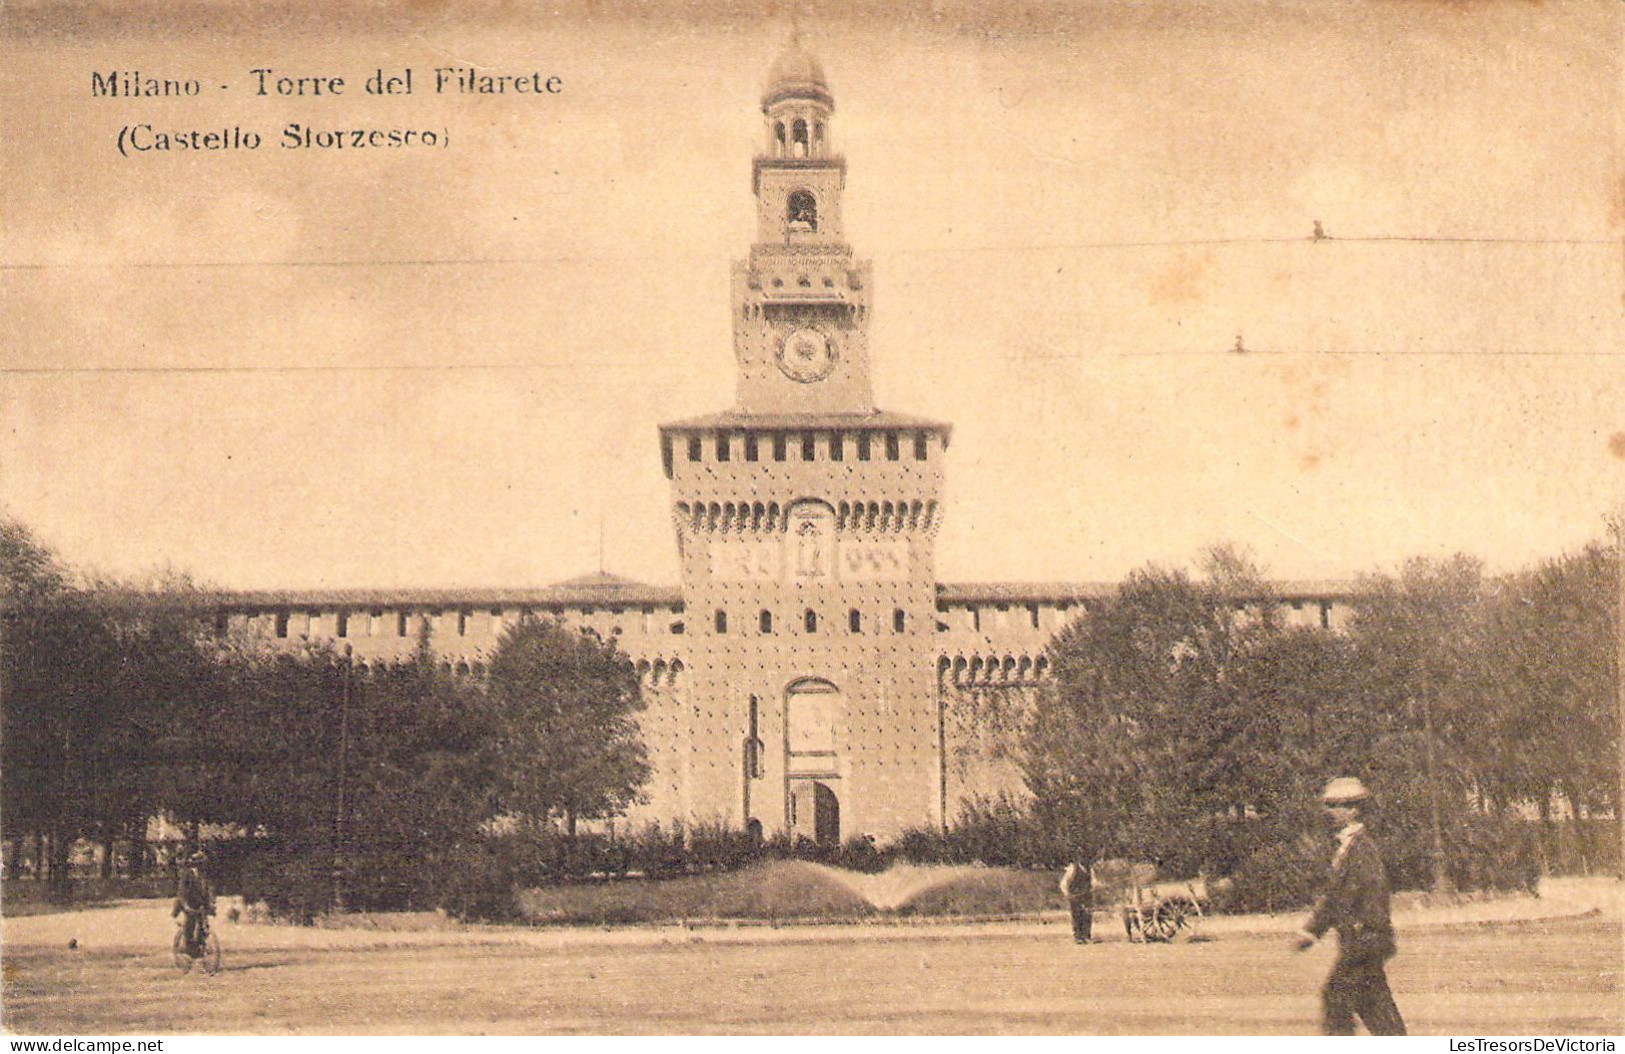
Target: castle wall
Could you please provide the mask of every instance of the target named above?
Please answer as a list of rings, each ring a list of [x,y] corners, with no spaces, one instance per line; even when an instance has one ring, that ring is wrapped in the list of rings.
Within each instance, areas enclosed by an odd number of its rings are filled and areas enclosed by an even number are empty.
[[[844,488],[829,523],[832,562],[845,542],[909,546],[908,574],[874,582],[841,577],[837,565],[786,588],[780,572],[795,565],[789,527],[797,516],[772,502],[703,503],[702,492],[743,493],[748,481],[732,460],[682,473],[676,506],[682,557],[694,587],[686,594],[607,577],[530,592],[523,601],[475,591],[235,594],[216,602],[216,630],[254,633],[284,648],[311,643],[348,647],[359,670],[412,656],[421,624],[431,626],[431,646],[449,670],[480,676],[503,631],[528,612],[612,638],[637,667],[645,708],[639,719],[653,770],[644,801],[629,811],[629,822],[761,822],[765,833],[805,828],[805,816],[792,816],[795,786],[820,777],[838,791],[843,838],[866,832],[879,838],[956,819],[967,801],[1025,794],[1019,761],[1019,730],[1049,672],[1046,649],[1055,634],[1116,588],[1108,584],[936,584],[923,575],[939,513],[926,514],[941,473],[940,449],[933,445],[924,462],[894,469],[885,490],[920,494],[917,516],[911,500],[870,506],[837,462],[781,471],[776,495]],[[1280,584],[1277,613],[1288,625],[1339,631],[1348,626],[1350,590],[1344,583]],[[811,679],[833,684],[829,753],[791,757],[791,687]],[[774,573],[763,580],[740,571],[739,547],[766,546]],[[817,614],[817,629],[806,630],[806,611]],[[726,629],[717,630],[716,612],[725,612]],[[736,568],[719,576],[708,573],[716,566]]]

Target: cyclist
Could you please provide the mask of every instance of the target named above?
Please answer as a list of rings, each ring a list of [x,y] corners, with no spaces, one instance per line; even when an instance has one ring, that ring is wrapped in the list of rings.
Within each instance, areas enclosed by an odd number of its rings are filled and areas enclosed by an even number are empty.
[[[196,957],[202,955],[207,931],[206,917],[215,915],[215,902],[212,888],[202,870],[207,858],[205,853],[198,851],[189,858],[188,867],[181,877],[172,910],[172,918],[185,914],[185,941],[188,952]]]

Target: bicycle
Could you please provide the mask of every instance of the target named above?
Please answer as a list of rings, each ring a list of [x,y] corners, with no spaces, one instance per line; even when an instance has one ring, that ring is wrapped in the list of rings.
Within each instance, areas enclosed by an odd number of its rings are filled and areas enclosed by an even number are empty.
[[[204,973],[212,976],[221,970],[222,956],[219,940],[207,915],[200,915],[198,940],[195,945],[188,945],[183,915],[179,921],[172,945],[172,953],[175,966],[183,974],[190,972],[194,965],[199,965]]]

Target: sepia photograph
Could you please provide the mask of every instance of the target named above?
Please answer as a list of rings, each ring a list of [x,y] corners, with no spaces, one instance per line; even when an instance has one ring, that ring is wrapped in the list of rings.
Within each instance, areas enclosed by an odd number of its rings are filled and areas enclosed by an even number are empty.
[[[0,20],[0,1031],[19,1037],[962,1035],[1163,1037],[1375,1034],[1546,1039],[1506,1050],[1611,1050],[1625,1027],[1625,623],[1625,5],[1511,0],[784,0],[566,0],[561,4],[12,0]]]

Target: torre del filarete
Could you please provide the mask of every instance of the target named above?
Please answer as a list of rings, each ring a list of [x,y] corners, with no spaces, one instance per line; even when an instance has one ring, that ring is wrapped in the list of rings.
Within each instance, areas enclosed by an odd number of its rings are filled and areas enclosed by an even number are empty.
[[[765,138],[750,168],[758,231],[747,257],[732,266],[732,310],[737,390],[732,409],[659,426],[659,443],[680,559],[680,585],[656,587],[601,573],[543,588],[233,593],[220,598],[219,622],[256,627],[272,640],[347,643],[359,668],[410,654],[424,622],[445,664],[477,674],[505,628],[530,613],[558,618],[612,639],[637,664],[647,708],[639,717],[654,773],[631,820],[710,821],[831,841],[869,833],[882,841],[908,829],[951,823],[967,799],[1021,789],[1021,776],[1008,752],[1014,722],[1047,672],[1046,645],[1058,630],[1116,587],[1110,583],[941,583],[933,560],[952,428],[944,422],[876,408],[871,383],[872,268],[850,246],[841,215],[848,163],[830,145],[835,102],[818,61],[794,44],[773,63],[761,102]],[[1277,583],[1275,593],[1290,619],[1329,627],[1343,617],[1348,591],[1335,583]]]

